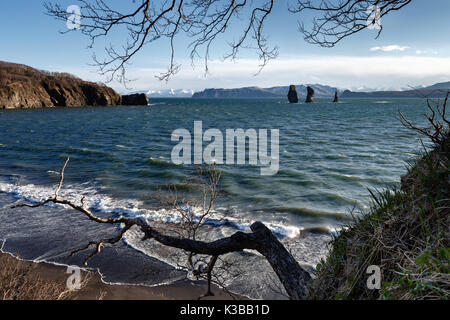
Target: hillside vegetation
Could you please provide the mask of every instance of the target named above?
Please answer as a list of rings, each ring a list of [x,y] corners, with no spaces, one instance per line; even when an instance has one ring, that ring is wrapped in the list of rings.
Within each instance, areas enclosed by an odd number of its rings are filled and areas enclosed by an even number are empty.
[[[24,65],[0,61],[0,108],[6,109],[19,108],[32,108],[62,106],[97,106],[120,105],[122,97],[112,89],[102,84],[84,81],[70,74],[64,73],[54,73],[35,69],[31,67]]]
[[[450,152],[449,121],[445,118],[446,98],[443,106],[428,104],[432,114],[427,117],[430,123],[430,128],[419,128],[402,118],[405,125],[425,135],[427,141],[432,140],[432,146],[424,150],[423,155],[410,164],[406,175],[401,178],[401,188],[379,192],[372,192],[373,200],[370,210],[356,218],[354,223],[344,230],[333,240],[331,251],[327,259],[317,266],[317,277],[310,287],[310,299],[450,299],[450,176],[449,166]],[[380,266],[381,272],[381,290],[368,289],[367,280],[370,275],[365,272],[370,265]]]

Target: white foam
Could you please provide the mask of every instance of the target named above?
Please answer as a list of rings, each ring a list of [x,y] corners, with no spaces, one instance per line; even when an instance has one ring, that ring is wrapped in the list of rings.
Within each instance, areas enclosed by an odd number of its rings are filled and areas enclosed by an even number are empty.
[[[78,185],[65,185],[60,192],[60,197],[76,202],[80,200],[82,196],[86,196],[85,202],[88,207],[99,212],[138,217],[157,222],[178,223],[182,219],[180,214],[177,210],[162,209],[156,210],[144,209],[142,201],[126,199],[116,199],[108,195],[103,194],[89,182]],[[18,199],[22,199],[35,203],[54,196],[54,187],[31,184],[21,185],[0,181],[0,191],[11,195]],[[138,229],[132,229],[126,233],[123,240],[128,246],[149,256],[164,262],[176,268],[181,269],[174,258],[174,254],[167,254],[167,247],[162,250],[158,249],[158,244],[141,242],[142,235]],[[226,228],[212,228],[212,238],[224,236],[219,230],[226,230],[226,232],[234,232],[228,228],[250,232],[250,226],[255,222],[241,214],[225,216],[223,209],[212,212],[210,219],[207,224],[213,226],[222,226]],[[286,225],[272,221],[264,222],[271,231],[288,241],[292,238],[294,242],[300,240],[299,236],[303,228],[298,226]],[[99,273],[102,282],[109,284],[129,284],[119,282],[105,281],[105,277],[98,268],[81,268]],[[199,208],[184,208],[193,215],[194,219],[198,219],[201,213]],[[155,286],[173,283],[179,279],[175,278],[150,285]],[[63,265],[46,260],[45,257],[39,257],[33,262],[45,262],[57,265]],[[0,239],[1,251],[6,243]],[[235,211],[239,212],[239,208],[234,207]],[[329,227],[330,232],[337,232]],[[251,254],[257,254],[253,250]]]
[[[85,183],[81,185],[68,185],[62,188],[59,195],[61,199],[66,199],[79,204],[82,197],[85,197],[85,206],[94,211],[104,213],[113,213],[120,216],[137,217],[146,219],[150,221],[174,224],[179,223],[182,219],[181,213],[176,210],[162,209],[155,210],[143,208],[143,202],[133,199],[116,199],[108,195],[99,193],[98,190],[91,185]],[[31,184],[22,185],[5,182],[0,182],[0,191],[13,196],[18,199],[33,203],[41,202],[49,198],[54,196],[54,187]],[[212,211],[206,223],[207,225],[220,226],[226,225],[238,230],[245,231],[250,231],[250,226],[255,222],[244,217],[235,218],[227,215],[219,211]],[[277,235],[283,237],[294,238],[299,236],[303,228],[295,226],[286,225],[275,222],[265,222],[268,228]],[[198,221],[202,215],[202,208],[188,207],[184,207],[183,210],[189,211],[195,221]],[[50,203],[48,206],[53,207],[69,207]]]
[[[343,229],[344,230],[345,230],[349,228],[342,226],[344,227],[334,227],[328,226],[327,229],[329,234],[335,237],[339,236],[339,235]]]

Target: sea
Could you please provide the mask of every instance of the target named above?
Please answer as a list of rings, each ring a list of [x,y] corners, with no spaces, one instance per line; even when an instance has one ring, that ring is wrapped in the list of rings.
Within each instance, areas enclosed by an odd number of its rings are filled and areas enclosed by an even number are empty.
[[[86,205],[99,216],[117,216],[144,217],[156,226],[164,228],[180,221],[179,212],[168,206],[162,206],[160,200],[170,198],[175,193],[188,199],[196,190],[189,181],[197,175],[199,166],[194,164],[175,164],[170,155],[178,142],[172,140],[172,133],[179,128],[194,133],[194,121],[202,121],[203,130],[214,128],[225,134],[227,129],[279,129],[279,168],[275,175],[261,175],[260,165],[251,164],[219,164],[215,166],[221,177],[218,186],[219,197],[215,201],[211,216],[201,234],[201,240],[210,241],[228,236],[238,231],[247,232],[254,221],[264,222],[293,254],[300,264],[314,275],[315,267],[327,254],[331,240],[357,217],[363,215],[371,206],[370,193],[397,187],[410,162],[419,155],[423,147],[417,134],[404,127],[399,120],[399,112],[418,125],[425,125],[426,105],[424,99],[347,99],[335,104],[328,99],[317,99],[314,104],[290,104],[284,99],[160,99],[152,99],[149,106],[90,107],[0,110],[0,248],[23,260],[80,266],[89,251],[70,257],[68,253],[85,246],[88,242],[115,235],[122,226],[97,224],[75,211],[63,206],[53,205],[37,208],[10,209],[11,204],[21,202],[38,203],[54,194],[64,162],[70,156],[60,197],[77,202],[84,196]],[[106,248],[91,260],[86,268],[97,270],[107,283],[155,286],[172,283],[194,277],[184,269],[185,253],[162,246],[151,240],[143,241],[139,230],[131,229],[117,245]],[[222,256],[225,267],[216,280],[232,292],[255,299],[284,299],[285,295],[277,277],[263,257],[251,250]],[[185,206],[197,214],[201,213],[201,208]]]

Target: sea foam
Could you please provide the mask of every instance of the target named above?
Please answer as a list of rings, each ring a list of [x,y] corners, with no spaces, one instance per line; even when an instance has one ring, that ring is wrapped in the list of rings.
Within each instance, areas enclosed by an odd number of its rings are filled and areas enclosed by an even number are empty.
[[[101,213],[111,213],[117,216],[123,216],[137,218],[143,218],[149,221],[176,224],[180,222],[182,218],[181,214],[177,210],[163,209],[153,209],[145,208],[142,201],[134,199],[118,199],[102,193],[95,187],[86,183],[79,185],[68,185],[62,188],[59,194],[60,198],[69,200],[76,203],[80,203],[82,197],[85,197],[85,204],[91,211]],[[19,184],[0,181],[0,192],[11,195],[19,201],[21,200],[35,204],[43,201],[54,196],[55,187],[32,184]],[[206,224],[212,226],[225,226],[242,231],[250,231],[250,227],[255,221],[247,219],[241,215],[227,216],[225,212],[221,210],[212,211]],[[282,224],[275,221],[264,221],[269,229],[281,238],[285,237],[292,238],[298,237],[303,229],[301,226],[295,226]],[[184,207],[185,210],[190,210],[193,217],[194,221],[198,221],[202,214],[201,208],[191,207],[193,208]],[[69,207],[62,205],[49,203],[48,207]]]

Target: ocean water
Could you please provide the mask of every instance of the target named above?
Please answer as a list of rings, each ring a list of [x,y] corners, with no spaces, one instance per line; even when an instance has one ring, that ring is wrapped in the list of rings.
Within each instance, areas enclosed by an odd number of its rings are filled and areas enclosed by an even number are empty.
[[[76,201],[85,194],[88,206],[99,214],[111,212],[116,215],[143,216],[155,221],[176,221],[177,215],[173,211],[159,208],[154,200],[165,185],[175,185],[182,193],[189,189],[184,180],[195,175],[196,165],[176,165],[171,162],[171,152],[176,143],[170,140],[173,130],[184,128],[193,133],[194,121],[203,121],[203,129],[216,128],[225,133],[225,129],[280,129],[280,160],[278,174],[271,176],[260,176],[260,167],[247,165],[218,165],[222,177],[219,185],[220,197],[216,202],[214,218],[206,228],[204,236],[211,240],[241,230],[247,230],[254,220],[264,221],[294,253],[304,266],[312,268],[327,253],[327,243],[333,234],[350,221],[351,214],[361,214],[370,204],[369,189],[389,188],[399,184],[401,174],[406,172],[406,161],[414,158],[420,149],[420,143],[416,134],[403,127],[398,118],[398,109],[416,124],[424,124],[425,102],[421,99],[351,99],[335,104],[321,98],[314,104],[288,104],[284,99],[239,99],[233,100],[153,99],[149,107],[95,107],[16,110],[0,110],[0,206],[3,217],[0,232],[3,249],[26,259],[78,265],[81,258],[67,258],[67,252],[105,234],[115,232],[117,227],[97,226],[69,209],[54,206],[35,210],[9,210],[6,205],[22,198],[35,202],[51,196],[58,180],[58,173],[66,158],[71,157],[61,195]],[[92,266],[99,269],[106,281],[155,285],[182,279],[186,274],[177,268],[177,253],[151,242],[141,242],[139,231],[131,230],[122,244],[93,259]],[[232,290],[256,298],[278,298],[270,283],[277,281],[270,269],[256,254],[247,252],[232,256],[248,273],[229,281]],[[259,277],[249,285],[248,276]]]

